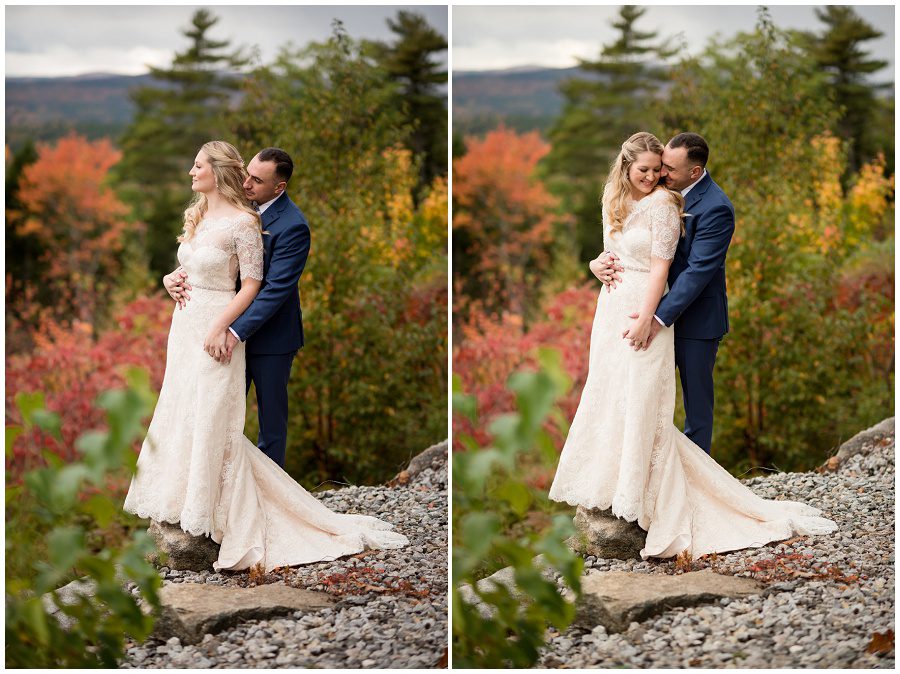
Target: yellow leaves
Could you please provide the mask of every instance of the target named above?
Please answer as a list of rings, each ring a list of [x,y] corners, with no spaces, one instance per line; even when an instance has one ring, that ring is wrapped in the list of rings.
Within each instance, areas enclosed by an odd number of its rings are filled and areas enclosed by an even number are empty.
[[[887,177],[884,175],[885,161],[883,155],[879,154],[873,161],[863,166],[860,170],[857,181],[851,189],[849,197],[850,221],[855,232],[863,236],[870,233],[883,223],[884,217],[890,205],[890,201],[894,190],[894,176]]]

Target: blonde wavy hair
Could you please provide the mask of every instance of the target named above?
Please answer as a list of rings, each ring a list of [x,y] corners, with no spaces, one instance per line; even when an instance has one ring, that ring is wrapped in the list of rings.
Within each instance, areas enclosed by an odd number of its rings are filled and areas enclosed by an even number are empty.
[[[622,144],[620,152],[612,163],[602,195],[602,208],[609,221],[611,232],[615,233],[620,232],[631,207],[631,184],[628,177],[630,169],[641,153],[650,152],[662,156],[664,146],[654,134],[647,132],[638,132],[631,136]],[[683,213],[684,200],[679,192],[669,190],[663,185],[657,185],[654,190],[664,189],[678,207],[681,223],[681,234],[685,233]]]
[[[262,225],[259,215],[252,207],[246,196],[243,186],[247,176],[243,161],[237,149],[229,143],[220,140],[206,142],[200,149],[206,155],[210,163],[215,180],[217,190],[227,201],[253,217],[262,233]],[[208,210],[207,195],[197,192],[184,213],[184,231],[177,241],[188,241],[194,236],[196,228]]]

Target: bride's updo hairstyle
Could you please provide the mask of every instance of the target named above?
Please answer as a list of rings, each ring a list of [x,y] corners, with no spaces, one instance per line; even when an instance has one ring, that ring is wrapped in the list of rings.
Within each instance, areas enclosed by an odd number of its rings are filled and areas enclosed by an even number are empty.
[[[650,152],[662,156],[664,147],[656,136],[648,132],[638,132],[631,136],[622,144],[620,152],[612,163],[604,189],[602,199],[602,208],[610,223],[611,233],[620,232],[629,212],[632,192],[628,175],[631,167],[641,153]],[[678,207],[681,215],[684,202],[680,193],[666,190]],[[654,189],[666,189],[662,184]],[[682,235],[685,230],[682,219]]]
[[[230,203],[253,217],[262,232],[260,216],[250,205],[243,188],[243,184],[247,176],[243,161],[237,149],[229,143],[221,140],[216,140],[205,143],[200,149],[207,157],[215,179],[216,190]],[[181,242],[190,240],[208,208],[207,197],[198,191],[184,213],[184,232],[177,240]]]

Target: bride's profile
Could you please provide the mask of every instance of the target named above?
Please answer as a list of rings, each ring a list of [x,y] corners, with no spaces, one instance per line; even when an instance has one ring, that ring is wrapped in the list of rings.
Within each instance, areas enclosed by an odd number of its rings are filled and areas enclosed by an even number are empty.
[[[185,531],[198,536],[209,535],[220,547],[216,570],[242,570],[261,564],[267,569],[328,560],[370,549],[400,548],[408,544],[406,536],[391,530],[392,525],[371,516],[334,513],[297,483],[243,434],[245,415],[245,343],[235,345],[230,361],[224,357],[226,328],[251,304],[263,281],[263,247],[261,221],[243,192],[246,170],[236,147],[218,139],[202,145],[190,173],[195,196],[184,215],[184,232],[179,238],[178,261],[191,280],[191,300],[174,312],[167,345],[164,380],[123,509],[158,522],[177,523]],[[240,291],[234,290],[240,277]]]
[[[674,327],[662,327],[654,338],[650,336],[654,313],[666,290],[667,274],[683,231],[683,196],[659,184],[664,147],[654,135],[643,131],[627,138],[613,163],[602,195],[604,249],[616,255],[625,271],[610,292],[600,292],[592,328],[588,376],[549,494],[551,499],[586,508],[611,509],[614,515],[637,524],[648,533],[641,558],[669,558],[686,551],[695,558],[705,554],[759,546],[798,535],[835,532],[835,523],[820,516],[822,511],[798,502],[764,500],[749,490],[674,426],[675,386]]]

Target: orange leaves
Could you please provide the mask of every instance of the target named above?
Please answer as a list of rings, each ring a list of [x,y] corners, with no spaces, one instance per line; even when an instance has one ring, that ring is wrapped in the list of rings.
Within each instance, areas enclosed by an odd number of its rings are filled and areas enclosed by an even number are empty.
[[[550,248],[558,203],[537,177],[537,162],[549,152],[550,147],[535,131],[521,135],[501,127],[487,134],[483,140],[468,139],[466,155],[454,161],[453,170],[454,230],[465,247],[459,267],[454,266],[466,281],[466,294],[469,298],[485,300],[488,308],[496,310],[502,307],[521,315],[528,300],[535,297],[535,288],[550,265]]]
[[[37,160],[24,168],[19,182],[18,199],[21,205],[20,211],[9,214],[20,236],[34,238],[41,251],[40,260],[45,266],[42,280],[58,294],[55,308],[59,315],[76,317],[89,323],[93,317],[95,305],[105,281],[109,281],[120,269],[119,257],[124,246],[123,236],[126,231],[128,210],[106,182],[108,170],[122,157],[108,140],[89,141],[73,134],[58,141],[56,145],[38,145]]]
[[[888,630],[884,633],[874,633],[871,640],[866,649],[866,652],[872,654],[887,654],[893,651],[895,646],[895,636],[893,630]]]

